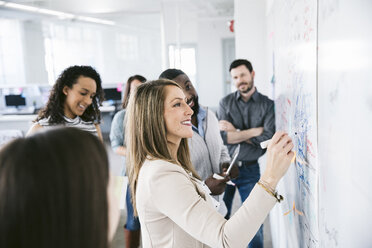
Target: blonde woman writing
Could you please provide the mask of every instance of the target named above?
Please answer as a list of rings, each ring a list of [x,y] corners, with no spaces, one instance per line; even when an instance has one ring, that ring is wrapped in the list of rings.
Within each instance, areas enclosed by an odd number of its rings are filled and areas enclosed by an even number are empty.
[[[181,247],[246,247],[276,202],[280,199],[275,191],[276,185],[287,170],[294,155],[292,151],[293,145],[289,136],[282,132],[277,132],[273,137],[268,149],[266,170],[250,195],[235,214],[228,221],[215,210],[211,199],[191,164],[187,141],[193,134],[191,122],[192,110],[186,103],[186,98],[181,88],[171,80],[157,80],[139,86],[135,94],[131,95],[127,111],[126,122],[127,166],[135,213],[138,213],[141,225],[143,247]]]

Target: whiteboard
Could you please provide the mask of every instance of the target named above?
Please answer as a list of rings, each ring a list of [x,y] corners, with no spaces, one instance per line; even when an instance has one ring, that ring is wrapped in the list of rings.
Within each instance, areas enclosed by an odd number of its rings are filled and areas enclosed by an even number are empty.
[[[322,247],[372,247],[372,153],[369,144],[372,139],[372,32],[372,1],[366,0],[328,0],[319,2],[319,19],[318,86],[319,106],[318,110],[319,120],[318,126],[319,132],[319,221],[319,231],[321,235]]]
[[[280,0],[272,3],[269,19],[270,40],[272,44],[273,62],[273,85],[275,94],[276,126],[277,130],[286,130],[293,139],[298,160],[291,166],[287,174],[278,186],[278,191],[284,193],[285,201],[275,207],[271,216],[273,227],[273,243],[281,247],[302,247],[315,246],[319,243],[318,230],[318,207],[317,203],[318,195],[317,134],[317,95],[316,72],[317,68],[316,53],[316,44],[317,6],[316,1],[307,1],[303,0],[291,1]]]
[[[372,139],[370,130],[372,126],[372,13],[372,1],[364,0],[276,0],[267,2],[268,36],[269,53],[272,53],[272,85],[274,94],[277,130],[285,130],[293,137],[297,159],[278,186],[278,191],[285,195],[285,201],[274,208],[271,215],[273,247],[372,247],[372,161],[367,142]]]

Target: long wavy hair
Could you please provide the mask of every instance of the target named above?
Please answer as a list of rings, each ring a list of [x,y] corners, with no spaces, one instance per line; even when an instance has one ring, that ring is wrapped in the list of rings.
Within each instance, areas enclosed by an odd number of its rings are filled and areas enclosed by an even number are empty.
[[[102,82],[100,76],[97,71],[90,66],[79,66],[75,65],[67,68],[61,73],[53,87],[50,93],[48,101],[45,107],[39,111],[38,117],[36,118],[36,122],[40,120],[45,118],[49,118],[49,123],[54,124],[61,124],[65,122],[64,115],[64,107],[66,96],[63,92],[63,88],[67,85],[71,89],[75,83],[76,84],[79,77],[87,77],[93,79],[96,83],[96,95],[92,100],[92,104],[86,109],[81,117],[81,119],[88,122],[91,121],[96,123],[100,123],[101,117],[100,113],[99,106],[101,106],[104,99],[104,95],[102,87]]]
[[[179,85],[173,81],[164,79],[151,81],[141,85],[130,96],[125,119],[126,129],[125,135],[127,147],[127,155],[126,166],[132,198],[132,201],[135,215],[137,215],[136,202],[136,190],[139,172],[146,159],[150,159],[154,160],[158,159],[166,161],[180,166],[186,170],[192,173],[194,177],[200,179],[191,162],[188,144],[186,138],[182,138],[177,153],[177,157],[178,161],[172,158],[167,142],[166,129],[164,117],[164,104],[166,96],[166,86],[173,86],[181,89]]]
[[[52,247],[61,248],[65,247],[74,248],[88,247],[93,248],[108,248],[108,224],[109,226],[108,211],[107,189],[109,181],[109,164],[107,155],[104,145],[96,137],[85,131],[70,127],[71,128],[58,128],[38,133],[29,137],[17,139],[0,149],[0,247],[9,247],[26,248],[30,247],[47,248]]]

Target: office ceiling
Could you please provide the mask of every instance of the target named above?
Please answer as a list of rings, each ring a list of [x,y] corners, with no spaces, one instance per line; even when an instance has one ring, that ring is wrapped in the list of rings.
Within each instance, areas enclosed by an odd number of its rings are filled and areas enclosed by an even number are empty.
[[[73,13],[76,14],[110,18],[110,16],[116,17],[120,14],[142,14],[161,13],[162,5],[169,4],[177,5],[184,11],[195,13],[201,17],[213,18],[218,17],[233,17],[233,10],[234,0],[12,0],[11,2],[28,5],[55,10]]]

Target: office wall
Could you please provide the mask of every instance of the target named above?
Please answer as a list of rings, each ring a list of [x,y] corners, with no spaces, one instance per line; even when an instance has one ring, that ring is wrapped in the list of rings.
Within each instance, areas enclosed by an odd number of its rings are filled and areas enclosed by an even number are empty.
[[[213,107],[217,107],[220,100],[224,95],[224,87],[225,82],[224,77],[224,71],[229,69],[223,67],[223,57],[222,48],[223,50],[222,40],[225,38],[233,37],[233,33],[228,30],[228,22],[225,20],[203,20],[199,22],[199,36],[200,38],[198,44],[198,66],[200,72],[199,77],[199,91],[201,103],[207,106]]]
[[[127,78],[135,74],[140,74],[149,79],[153,79],[157,77],[159,72],[161,69],[161,52],[160,23],[160,17],[158,16],[154,21],[158,22],[158,26],[154,29],[119,28],[117,27],[113,29],[105,29],[102,42],[104,47],[104,51],[102,55],[103,59],[103,71],[102,75],[106,78],[106,82],[112,84],[120,82],[126,82]],[[119,56],[117,51],[123,50],[117,42],[118,34],[134,40],[131,46],[126,49],[126,52],[129,52],[130,56]]]
[[[198,18],[196,13],[186,11],[182,6],[176,2],[168,2],[162,5],[162,13],[164,20],[164,33],[165,45],[173,44],[177,44],[179,43],[184,44],[197,43],[198,39]]]
[[[266,5],[265,1],[249,0],[235,0],[234,3],[235,34],[236,44],[236,58],[248,59],[252,64],[255,71],[255,84],[260,92],[272,98],[271,78],[267,73],[268,68],[267,65],[268,58],[267,57],[268,52],[267,49],[267,38],[266,30],[267,26],[266,11]]]

